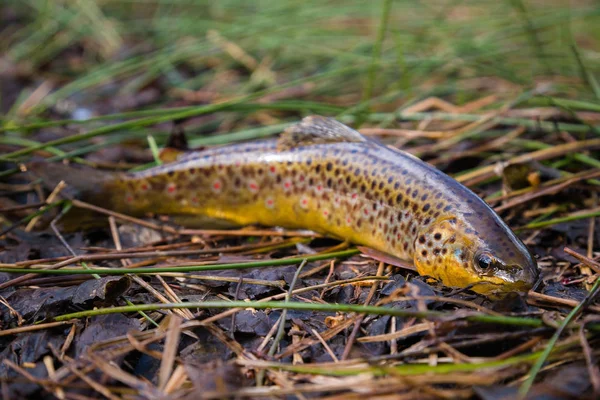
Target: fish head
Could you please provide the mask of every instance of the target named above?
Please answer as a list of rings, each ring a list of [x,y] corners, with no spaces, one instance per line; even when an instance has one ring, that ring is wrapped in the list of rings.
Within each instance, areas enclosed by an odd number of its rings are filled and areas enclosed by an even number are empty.
[[[444,216],[422,230],[416,238],[414,260],[419,274],[431,276],[452,287],[469,287],[474,291],[492,298],[499,298],[511,293],[527,292],[536,281],[538,276],[536,262],[527,248],[510,230],[502,232],[484,227],[477,228],[472,224],[455,216]]]

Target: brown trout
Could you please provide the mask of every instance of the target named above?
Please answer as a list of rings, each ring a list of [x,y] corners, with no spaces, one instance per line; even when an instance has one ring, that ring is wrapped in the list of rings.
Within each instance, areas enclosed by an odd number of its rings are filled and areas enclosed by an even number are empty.
[[[51,180],[64,180],[76,188],[86,201],[129,215],[158,214],[203,216],[225,220],[241,225],[255,224],[308,229],[362,245],[413,263],[420,274],[433,277],[452,287],[471,287],[475,292],[494,297],[510,292],[526,292],[537,279],[536,262],[524,244],[486,203],[467,188],[430,165],[407,153],[387,147],[332,119],[312,115],[286,130],[279,139],[232,145],[184,154],[174,162],[135,173],[108,174],[95,171],[84,172],[71,168],[37,168],[39,174]]]

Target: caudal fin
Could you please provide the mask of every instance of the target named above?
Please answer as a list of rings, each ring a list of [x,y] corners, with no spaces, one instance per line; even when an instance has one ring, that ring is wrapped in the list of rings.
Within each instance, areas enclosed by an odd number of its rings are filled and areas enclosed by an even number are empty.
[[[64,181],[68,186],[63,190],[62,194],[68,197],[73,197],[85,200],[100,195],[106,188],[108,184],[116,179],[119,173],[99,170],[89,167],[78,165],[68,165],[60,163],[52,163],[41,161],[28,163],[26,167],[34,176],[41,178],[43,186],[50,190],[54,189],[58,185],[60,181]]]

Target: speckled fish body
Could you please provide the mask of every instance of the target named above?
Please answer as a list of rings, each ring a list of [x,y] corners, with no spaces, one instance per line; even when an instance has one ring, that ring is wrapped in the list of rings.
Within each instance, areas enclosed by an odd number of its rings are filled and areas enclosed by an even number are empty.
[[[319,117],[310,117],[290,130],[279,140],[233,145],[186,154],[176,162],[133,174],[125,175],[103,187],[105,205],[123,212],[136,214],[145,213],[201,215],[232,221],[240,225],[255,224],[309,229],[360,244],[405,260],[413,261],[419,273],[437,278],[448,286],[461,287],[473,285],[473,290],[489,295],[505,292],[528,290],[536,276],[535,262],[525,246],[485,202],[468,189],[438,170],[407,153],[392,149],[367,139],[336,121]]]

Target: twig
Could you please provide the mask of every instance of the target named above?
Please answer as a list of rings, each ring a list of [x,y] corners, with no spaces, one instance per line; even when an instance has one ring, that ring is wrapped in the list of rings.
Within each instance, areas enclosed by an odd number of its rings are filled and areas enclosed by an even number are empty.
[[[278,329],[270,348],[268,352],[268,356],[271,357],[274,355],[281,340],[283,338],[287,314],[287,309],[283,309],[280,320]],[[289,303],[291,299],[293,291],[301,271],[308,261],[305,259],[299,266],[296,271],[285,298],[284,303]],[[263,383],[264,374],[264,370],[257,373],[257,386],[261,386]]]
[[[164,348],[163,355],[161,362],[159,374],[159,381],[158,388],[164,392],[166,386],[172,373],[180,340],[181,326],[182,319],[177,315],[172,314],[170,317]]]
[[[63,189],[67,186],[65,182],[64,181],[60,181],[48,197],[45,202],[48,205],[55,201],[55,200]],[[41,214],[36,216],[32,219],[31,220],[25,228],[26,233],[27,232],[31,231],[39,219],[41,215]]]
[[[584,264],[597,273],[600,274],[600,263],[590,258],[584,256],[567,247],[564,248],[565,253],[566,253],[572,256]]]
[[[50,226],[52,230],[62,244],[73,257],[77,257],[77,254],[75,252],[64,238],[58,229],[56,225],[59,220],[67,213],[71,206],[67,206],[63,208],[59,214],[51,221]],[[100,276],[96,274],[92,274],[93,279],[100,279]],[[80,263],[86,269],[90,269],[85,262]]]
[[[345,346],[344,351],[342,355],[341,360],[346,360],[349,355],[357,335],[359,329],[365,317],[364,315],[360,315],[356,320],[352,331]],[[370,303],[379,285],[375,281],[371,287],[364,304],[367,305]],[[376,275],[380,277],[383,273],[384,263],[380,261]]]

